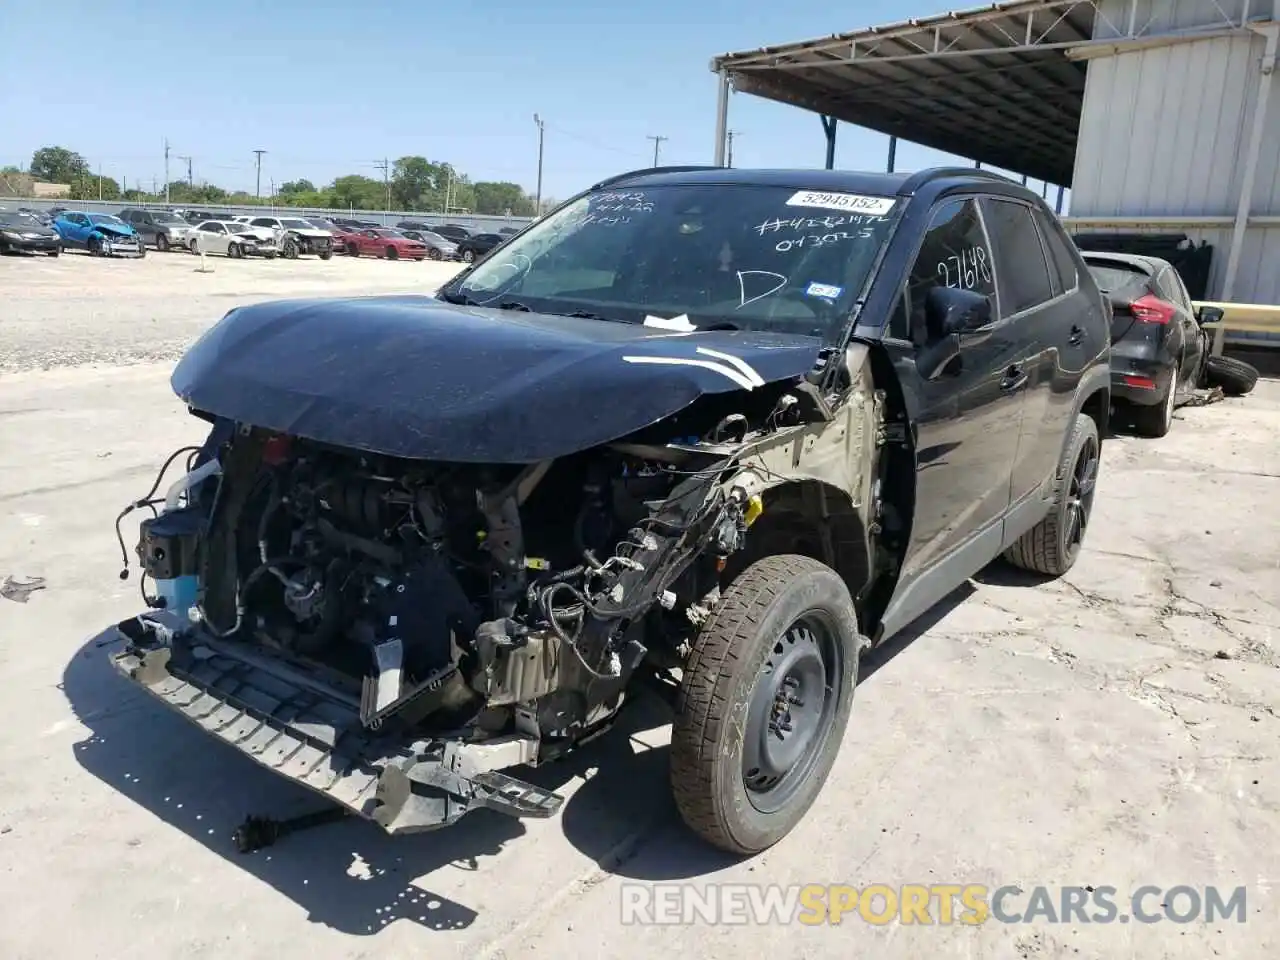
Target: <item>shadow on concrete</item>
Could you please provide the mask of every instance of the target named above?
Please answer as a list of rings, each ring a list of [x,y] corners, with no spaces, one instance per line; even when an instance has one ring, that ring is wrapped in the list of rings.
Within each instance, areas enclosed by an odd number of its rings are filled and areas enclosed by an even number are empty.
[[[169,709],[116,673],[107,657],[119,647],[113,628],[87,642],[65,668],[62,689],[77,717],[93,734],[75,745],[76,758],[85,770],[214,853],[232,862],[307,910],[309,919],[348,934],[371,935],[401,918],[438,931],[466,929],[478,919],[474,909],[429,889],[433,873],[447,869],[477,870],[481,858],[494,857],[527,831],[521,821],[484,810],[473,812],[451,827],[418,836],[389,837],[371,823],[355,818],[285,838],[270,848],[247,855],[236,852],[231,833],[250,814],[284,818],[325,808],[324,799],[268,770]],[[669,788],[669,749],[639,734],[670,722],[666,706],[644,693],[622,712],[614,729],[559,762],[511,773],[543,788],[557,790],[576,780],[581,783],[563,805],[560,816],[564,838],[605,872],[644,881],[683,879],[718,871],[740,861],[699,841],[680,821]],[[864,660],[858,685],[865,683],[975,591],[966,583]]]
[[[274,847],[244,855],[235,850],[231,834],[249,814],[285,818],[326,808],[326,801],[309,790],[267,770],[165,706],[115,672],[107,658],[120,647],[113,627],[87,642],[65,668],[61,687],[76,715],[93,733],[74,747],[76,759],[86,771],[218,855],[227,859],[307,910],[309,919],[348,934],[369,935],[403,918],[435,931],[463,930],[476,922],[476,910],[430,890],[431,876],[442,869],[477,870],[480,859],[495,856],[527,830],[520,820],[479,809],[449,828],[418,835],[389,837],[373,824],[355,817],[281,839]],[[512,773],[550,789],[560,789],[592,765],[609,771],[623,798],[641,797],[635,783],[627,784],[627,763],[614,764],[612,753],[631,757],[627,721],[645,719],[640,704],[621,713],[616,728],[560,763]],[[605,806],[600,817],[589,817],[590,804],[579,804],[577,834],[589,848],[606,847],[636,822],[641,812]],[[653,778],[665,793],[665,772],[646,772],[642,776]]]

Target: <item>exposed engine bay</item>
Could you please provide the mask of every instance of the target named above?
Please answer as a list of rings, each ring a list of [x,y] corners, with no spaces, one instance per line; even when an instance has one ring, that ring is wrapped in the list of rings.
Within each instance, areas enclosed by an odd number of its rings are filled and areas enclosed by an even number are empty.
[[[551,760],[607,729],[630,694],[635,677],[667,682],[716,606],[726,566],[734,563],[773,489],[790,489],[787,474],[808,424],[829,432],[833,412],[814,392],[795,382],[700,404],[691,416],[671,419],[612,443],[531,464],[444,463],[363,452],[210,417],[214,429],[163,499],[151,492],[125,510],[149,506],[157,515],[142,522],[137,554],[152,590],[142,594],[170,623],[144,617],[120,624],[130,648],[116,660],[120,669],[226,740],[374,820],[390,831],[438,827],[483,804],[517,815],[545,816],[560,800],[496,771]],[[862,399],[815,465],[857,496],[869,524],[880,513],[880,479],[858,468],[885,438],[875,425],[882,399],[864,381],[852,386]],[[343,744],[364,744],[339,764]]]

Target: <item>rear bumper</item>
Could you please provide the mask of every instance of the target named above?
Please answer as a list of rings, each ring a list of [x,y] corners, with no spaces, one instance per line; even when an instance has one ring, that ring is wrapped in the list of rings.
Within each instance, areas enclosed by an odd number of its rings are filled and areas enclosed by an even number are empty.
[[[382,827],[389,834],[424,832],[450,825],[469,811],[483,807],[517,817],[550,817],[558,811],[564,798],[498,772],[500,768],[531,762],[533,741],[515,737],[476,743],[447,740],[415,740],[370,732],[360,723],[358,695],[351,701],[321,692],[319,683],[290,666],[248,646],[204,637],[189,627],[175,631],[170,620],[145,615],[121,622],[116,629],[126,646],[110,658],[121,673],[210,734],[231,745],[261,765],[304,786]]]
[[[1111,372],[1111,394],[1113,400],[1121,400],[1135,405],[1146,406],[1157,405],[1165,400],[1167,390],[1172,387],[1174,376],[1174,367],[1153,361],[1129,360],[1114,360]]]

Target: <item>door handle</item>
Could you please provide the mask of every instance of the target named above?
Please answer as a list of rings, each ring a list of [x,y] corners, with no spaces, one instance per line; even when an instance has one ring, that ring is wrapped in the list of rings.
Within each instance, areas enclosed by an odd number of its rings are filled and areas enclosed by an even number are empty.
[[[1000,383],[1001,390],[1007,392],[1012,392],[1018,390],[1028,382],[1029,377],[1025,371],[1020,367],[1015,365],[1009,367]]]
[[[1073,325],[1070,330],[1070,334],[1068,338],[1068,343],[1072,345],[1077,345],[1081,343],[1084,337],[1084,332],[1082,328],[1077,325]]]

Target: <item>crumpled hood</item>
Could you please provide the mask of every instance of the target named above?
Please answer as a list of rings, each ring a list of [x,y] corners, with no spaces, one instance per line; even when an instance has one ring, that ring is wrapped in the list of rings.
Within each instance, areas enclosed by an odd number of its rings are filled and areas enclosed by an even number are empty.
[[[136,236],[136,232],[130,226],[122,224],[102,223],[94,223],[93,228],[98,232],[108,236],[127,238],[132,238]]]
[[[194,410],[335,445],[394,456],[462,462],[525,463],[565,455],[622,437],[674,414],[704,395],[752,388],[802,375],[815,367],[822,343],[814,338],[782,334],[717,331],[682,335],[633,324],[455,306],[430,297],[394,297],[277,301],[235,309],[202,336],[181,360],[170,379],[174,391]]]

